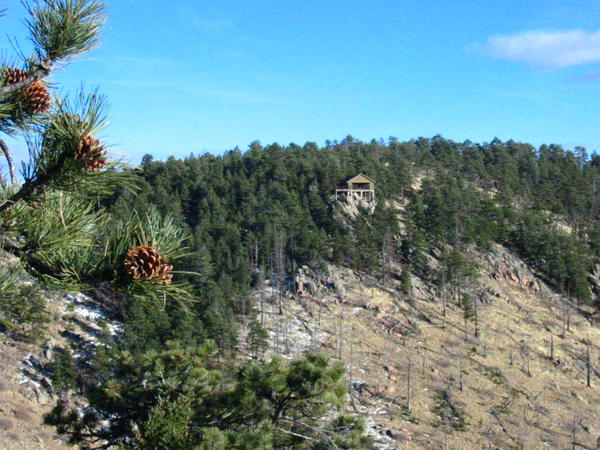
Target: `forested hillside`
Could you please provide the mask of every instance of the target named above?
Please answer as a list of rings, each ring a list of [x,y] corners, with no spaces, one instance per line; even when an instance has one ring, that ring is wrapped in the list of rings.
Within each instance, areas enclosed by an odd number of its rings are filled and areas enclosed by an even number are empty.
[[[518,142],[458,143],[442,138],[361,142],[349,136],[338,142],[262,146],[254,141],[247,149],[155,161],[148,153],[137,168],[114,160],[103,134],[108,122],[106,98],[96,90],[68,93],[59,88],[52,76],[77,58],[99,48],[102,29],[109,32],[136,17],[149,30],[138,10],[118,16],[106,30],[107,8],[103,0],[23,0],[21,9],[0,7],[0,18],[25,13],[23,35],[7,38],[12,50],[0,57],[0,351],[0,448],[114,448],[164,450],[507,448],[592,448],[600,446],[600,356],[600,157],[578,147],[569,151],[557,145],[534,146]],[[126,87],[128,77],[169,96],[156,104],[162,114],[174,106],[173,125],[183,110],[193,128],[199,100],[245,97],[206,81],[206,89],[160,81],[158,50],[164,46],[174,64],[194,62],[158,33],[151,54],[112,35],[104,53],[86,60],[104,76],[114,66],[111,88]],[[153,117],[147,95],[138,103],[144,113],[127,113],[126,131],[137,127],[135,119]],[[18,176],[12,147],[27,147],[28,158]],[[188,97],[198,96],[189,110],[172,96],[180,87]],[[145,81],[133,74],[145,61],[153,66]],[[201,17],[171,8],[179,16],[193,16],[196,31],[203,27]],[[175,140],[160,153],[182,152]],[[171,39],[173,28],[161,14],[161,24]],[[234,25],[226,20],[206,34]],[[252,108],[252,116],[272,122]],[[256,135],[264,133],[256,125],[249,128]],[[206,103],[205,115],[218,105]],[[114,54],[115,41],[124,46]]]
[[[147,155],[135,173],[141,180],[142,188],[136,195],[125,192],[115,195],[108,204],[116,217],[126,217],[132,209],[140,211],[156,208],[162,213],[171,213],[190,233],[191,254],[187,261],[188,269],[202,273],[202,278],[188,277],[203,300],[198,306],[207,327],[206,333],[226,348],[234,342],[231,317],[251,310],[245,295],[264,278],[281,285],[299,265],[331,262],[384,277],[391,257],[408,267],[403,276],[409,277],[411,272],[440,283],[444,274],[427,273],[423,255],[443,249],[450,278],[468,266],[467,247],[489,248],[495,241],[515,251],[555,289],[583,302],[594,302],[600,292],[588,277],[600,255],[600,157],[581,148],[570,151],[556,145],[544,145],[537,149],[528,144],[495,140],[482,144],[452,142],[439,136],[403,142],[397,140],[361,142],[349,137],[321,148],[314,143],[262,146],[254,141],[245,152],[235,149],[220,156],[209,154],[160,162]],[[357,215],[345,215],[333,200],[334,189],[344,178],[362,172],[376,181],[376,208]],[[401,207],[401,221],[395,220]]]

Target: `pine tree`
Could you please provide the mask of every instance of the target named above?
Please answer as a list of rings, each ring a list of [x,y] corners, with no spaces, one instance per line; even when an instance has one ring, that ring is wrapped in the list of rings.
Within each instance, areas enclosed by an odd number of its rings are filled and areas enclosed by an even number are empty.
[[[53,372],[51,377],[53,389],[60,395],[61,395],[76,387],[77,368],[72,356],[67,350],[62,350],[58,352],[53,365]]]
[[[1,148],[7,163],[10,180],[0,182],[0,246],[21,260],[21,266],[5,266],[0,274],[0,282],[7,291],[22,297],[27,289],[22,276],[14,275],[23,268],[50,287],[65,289],[79,289],[107,281],[113,288],[128,296],[143,298],[147,301],[170,300],[185,302],[191,297],[178,282],[172,283],[174,265],[183,256],[182,247],[184,236],[171,219],[163,219],[153,212],[142,215],[132,213],[123,221],[109,224],[109,216],[90,199],[110,195],[117,186],[133,188],[130,174],[121,170],[120,164],[111,162],[106,150],[107,145],[96,137],[106,122],[104,97],[95,92],[89,93],[80,92],[71,98],[61,98],[50,94],[49,78],[57,67],[63,67],[74,58],[93,49],[99,41],[101,27],[105,19],[104,4],[98,0],[44,0],[25,3],[29,17],[26,22],[33,47],[32,55],[24,59],[19,67],[0,61],[0,138],[4,135],[24,138],[29,148],[30,157],[21,174],[22,182],[16,176],[12,155],[5,141],[0,139]],[[0,301],[0,323],[22,328],[24,320],[33,320],[38,316],[17,314],[13,302]]]
[[[154,449],[216,448],[221,449],[276,448],[322,448],[370,448],[370,441],[364,437],[364,426],[356,419],[340,415],[327,422],[322,419],[344,404],[346,393],[343,368],[322,355],[308,355],[287,365],[277,358],[264,363],[249,362],[242,364],[232,376],[219,368],[216,347],[209,343],[194,347],[187,347],[177,341],[169,341],[163,348],[136,355],[126,352],[115,353],[112,369],[106,372],[89,397],[91,407],[83,417],[69,410],[62,402],[46,417],[47,423],[56,425],[60,433],[69,435],[71,444],[83,444],[102,441],[107,445]]]

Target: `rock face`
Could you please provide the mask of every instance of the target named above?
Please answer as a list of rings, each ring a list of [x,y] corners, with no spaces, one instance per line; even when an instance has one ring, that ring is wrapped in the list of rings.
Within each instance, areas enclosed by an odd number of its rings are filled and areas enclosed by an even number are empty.
[[[299,297],[313,296],[322,293],[342,297],[346,294],[345,287],[346,284],[353,284],[359,282],[359,278],[353,271],[346,268],[331,265],[327,266],[323,269],[316,270],[305,265],[297,269],[294,279],[295,285],[295,292]]]
[[[542,291],[542,285],[536,276],[524,262],[510,253],[500,245],[494,244],[489,252],[483,256],[488,266],[486,272],[490,278],[507,282],[529,291],[537,293]]]
[[[317,294],[317,278],[315,272],[307,266],[303,266],[298,269],[296,274],[294,278],[296,294],[301,297],[310,296]]]
[[[591,287],[593,293],[596,297],[600,297],[600,264],[597,264],[593,273],[588,277]]]

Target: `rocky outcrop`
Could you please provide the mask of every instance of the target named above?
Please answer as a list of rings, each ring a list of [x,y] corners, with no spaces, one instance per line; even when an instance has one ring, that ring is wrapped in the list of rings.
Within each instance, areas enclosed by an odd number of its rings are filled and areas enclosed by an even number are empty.
[[[494,244],[489,252],[481,255],[482,259],[486,261],[488,266],[485,271],[490,278],[512,284],[525,290],[537,293],[543,291],[543,286],[539,279],[525,263],[513,255],[501,245]]]
[[[56,357],[59,352],[68,351],[80,367],[85,367],[90,356],[98,344],[98,340],[103,330],[114,335],[121,333],[121,323],[110,320],[101,304],[82,294],[54,294],[48,293],[47,306],[53,317],[45,334],[45,340],[37,344],[13,339],[0,333],[0,419],[4,424],[4,429],[0,426],[0,449],[16,449],[33,448],[56,449],[69,448],[63,439],[54,435],[54,428],[43,426],[43,416],[55,405],[58,395],[52,384],[52,374]],[[65,398],[79,405],[83,405],[83,399],[69,393]]]
[[[591,289],[593,293],[596,297],[600,297],[600,264],[599,264],[595,266],[595,269],[592,274],[589,275],[588,280],[589,280]]]

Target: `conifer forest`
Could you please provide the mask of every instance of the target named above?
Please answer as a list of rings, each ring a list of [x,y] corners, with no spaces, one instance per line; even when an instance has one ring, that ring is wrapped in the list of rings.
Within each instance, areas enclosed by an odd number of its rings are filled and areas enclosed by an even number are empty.
[[[27,0],[24,26],[34,51],[24,56],[4,48],[0,62],[0,403],[0,448],[169,449],[239,449],[600,448],[600,155],[584,148],[500,140],[455,142],[440,135],[403,140],[392,137],[365,141],[348,136],[333,141],[280,144],[254,141],[218,154],[197,151],[184,158],[146,154],[139,164],[128,164],[113,155],[110,135],[103,137],[110,115],[102,88],[65,92],[52,81],[56,70],[70,71],[70,63],[97,48],[109,12],[101,0]],[[372,183],[372,197],[337,196],[348,180],[360,174]],[[20,171],[10,144],[19,138],[29,151]]]

